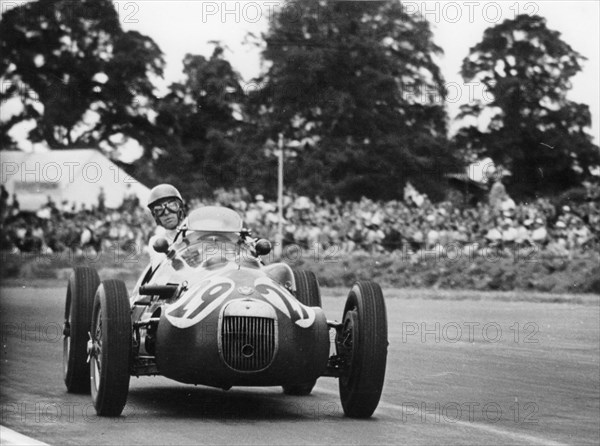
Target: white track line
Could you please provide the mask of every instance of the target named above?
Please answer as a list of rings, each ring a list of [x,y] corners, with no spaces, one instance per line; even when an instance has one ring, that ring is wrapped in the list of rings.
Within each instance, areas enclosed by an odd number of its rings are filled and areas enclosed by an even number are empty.
[[[3,446],[44,446],[48,446],[48,444],[31,438],[26,436],[6,427],[0,425],[0,444]]]
[[[536,436],[514,432],[507,430],[479,423],[456,420],[457,421],[448,422],[449,425],[456,425],[481,431],[492,434],[508,437],[514,440],[545,446],[565,446],[565,443],[556,442]],[[414,411],[408,412],[406,408],[395,404],[388,403],[381,401],[378,407],[401,413],[409,416],[419,415],[420,417],[427,416],[420,409],[415,413]],[[339,396],[338,392],[336,392],[317,386],[318,391],[333,396]]]

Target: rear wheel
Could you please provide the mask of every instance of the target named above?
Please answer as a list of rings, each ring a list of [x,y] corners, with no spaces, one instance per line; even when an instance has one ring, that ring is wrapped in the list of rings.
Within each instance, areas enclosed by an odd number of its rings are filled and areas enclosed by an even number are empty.
[[[132,351],[132,329],[129,300],[125,284],[119,280],[108,280],[102,282],[96,294],[93,307],[91,340],[90,345],[90,357],[89,378],[91,382],[91,391],[93,403],[98,415],[103,416],[119,416],[122,412],[127,399],[130,376],[130,363]]]
[[[297,270],[293,270],[296,287],[296,297],[303,305],[314,307],[321,307],[322,305],[321,301],[320,288],[315,274],[311,271]],[[316,384],[316,380],[304,383],[283,386],[284,393],[288,395],[303,396],[309,395]]]
[[[354,284],[348,296],[343,315],[343,324],[341,334],[336,341],[338,353],[344,360],[346,367],[339,379],[339,388],[342,405],[345,415],[354,418],[368,418],[373,414],[379,402],[383,386],[385,374],[388,342],[387,319],[385,303],[381,289],[376,283],[368,281],[362,281]]]
[[[322,306],[319,284],[315,274],[311,271],[299,270],[293,270],[296,287],[296,298],[302,303],[307,306],[320,307]]]
[[[90,391],[89,368],[87,361],[87,344],[91,324],[92,310],[95,294],[100,282],[99,276],[95,269],[87,267],[75,267],[69,279],[65,307],[65,319],[63,331],[63,376],[68,392],[77,393],[86,393]]]

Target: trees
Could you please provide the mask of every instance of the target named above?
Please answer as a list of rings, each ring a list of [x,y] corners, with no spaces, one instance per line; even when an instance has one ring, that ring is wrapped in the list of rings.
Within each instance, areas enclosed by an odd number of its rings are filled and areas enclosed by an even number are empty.
[[[250,178],[243,175],[240,165],[246,152],[240,136],[243,129],[243,112],[244,94],[241,84],[240,76],[223,56],[223,49],[218,43],[211,57],[207,59],[200,55],[186,55],[183,62],[185,79],[182,83],[174,83],[169,88],[169,93],[158,101],[156,124],[163,140],[156,143],[160,150],[154,162],[156,173],[176,184],[185,185],[189,193],[208,194],[216,187],[233,187]]]
[[[355,199],[365,195],[377,198],[397,198],[408,179],[419,188],[431,194],[441,191],[440,170],[450,168],[454,162],[446,143],[446,115],[443,105],[444,89],[442,76],[431,55],[442,51],[432,41],[432,35],[427,22],[405,12],[398,2],[337,2],[304,0],[295,3],[302,13],[285,9],[275,14],[268,32],[263,57],[271,64],[267,73],[258,80],[259,88],[249,98],[250,119],[264,139],[277,140],[277,134],[282,132],[286,139],[296,141],[295,157],[288,160],[288,178],[294,178],[294,186],[298,192]]]
[[[497,163],[507,168],[512,174],[508,182],[509,192],[519,197],[529,197],[538,194],[553,194],[580,184],[591,175],[591,170],[600,165],[600,151],[585,130],[592,123],[588,106],[567,100],[571,77],[581,70],[584,58],[561,39],[558,32],[548,29],[544,17],[521,15],[486,30],[482,41],[472,48],[463,62],[461,73],[466,82],[482,82],[492,98],[487,104],[480,100],[462,107],[461,117],[491,115],[487,130],[482,132],[473,126],[462,129],[456,139],[458,145],[468,146],[481,157],[489,156]]]
[[[111,136],[119,134],[137,139],[142,145],[150,146],[154,130],[148,115],[154,100],[151,76],[162,76],[163,62],[161,50],[151,39],[135,31],[123,32],[112,2],[108,0],[40,0],[20,5],[5,12],[0,23],[0,76],[3,82],[2,101],[12,98],[20,99],[20,109],[11,119],[0,126],[0,138],[7,143],[11,142],[7,132],[21,121],[34,120],[35,126],[29,133],[29,139],[35,142],[46,141],[51,148],[59,148],[97,144],[102,141],[111,142]]]

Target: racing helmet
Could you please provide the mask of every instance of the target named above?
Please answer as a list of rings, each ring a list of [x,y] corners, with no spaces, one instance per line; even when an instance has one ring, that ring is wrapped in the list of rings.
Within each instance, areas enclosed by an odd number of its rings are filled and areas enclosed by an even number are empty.
[[[151,190],[147,203],[147,206],[150,210],[157,224],[161,225],[160,224],[159,216],[155,215],[153,211],[153,206],[163,199],[173,198],[177,199],[180,203],[180,209],[178,212],[179,222],[181,222],[185,216],[184,204],[183,199],[181,195],[177,189],[173,185],[164,183],[156,186]]]

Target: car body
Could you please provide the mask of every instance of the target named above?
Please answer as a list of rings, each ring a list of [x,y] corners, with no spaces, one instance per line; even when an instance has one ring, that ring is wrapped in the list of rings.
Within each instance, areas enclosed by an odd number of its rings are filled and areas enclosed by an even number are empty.
[[[387,350],[387,321],[381,289],[372,282],[358,282],[353,285],[344,309],[342,322],[329,321],[321,307],[320,287],[313,272],[293,270],[287,263],[263,264],[261,257],[271,248],[266,240],[255,241],[243,227],[242,218],[233,210],[225,207],[209,206],[192,211],[178,231],[174,242],[170,244],[164,239],[157,240],[153,248],[164,256],[161,261],[146,268],[131,293],[117,280],[100,281],[94,271],[87,268],[76,269],[69,281],[65,314],[65,382],[69,391],[87,391],[84,380],[90,381],[93,401],[99,415],[119,415],[126,402],[130,376],[161,375],[183,383],[198,384],[227,389],[233,386],[282,386],[286,394],[308,395],[320,376],[339,377],[342,402],[346,416],[370,417],[378,403],[383,383]],[[81,333],[85,330],[91,332],[83,353]],[[83,357],[89,360],[89,372],[84,374]]]

